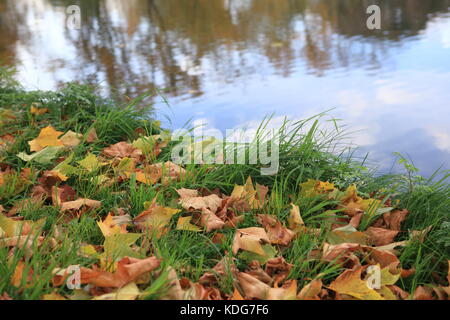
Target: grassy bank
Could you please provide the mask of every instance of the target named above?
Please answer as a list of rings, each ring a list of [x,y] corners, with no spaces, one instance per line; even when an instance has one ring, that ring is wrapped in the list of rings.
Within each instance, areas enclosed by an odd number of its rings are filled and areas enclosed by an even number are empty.
[[[339,153],[341,132],[324,133],[317,118],[289,124],[280,129],[280,168],[277,175],[261,176],[259,165],[195,165],[177,166],[171,162],[171,150],[177,143],[167,139],[163,131],[139,99],[120,106],[97,96],[89,87],[71,84],[56,92],[30,92],[22,90],[6,71],[2,71],[0,96],[0,297],[15,299],[365,299],[447,299],[450,295],[448,272],[450,252],[450,187],[446,179],[425,179],[420,177],[413,166],[403,160],[406,174],[379,177],[373,174],[359,163]],[[379,266],[380,282],[372,288],[365,284],[373,278],[369,266]],[[68,288],[67,282],[74,273],[80,275],[81,289]]]

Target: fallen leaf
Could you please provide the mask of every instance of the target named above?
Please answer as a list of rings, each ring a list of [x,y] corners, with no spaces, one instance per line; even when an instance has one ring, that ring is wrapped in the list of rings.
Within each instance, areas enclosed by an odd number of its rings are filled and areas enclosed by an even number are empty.
[[[86,142],[91,143],[98,141],[98,137],[95,128],[93,128],[89,130],[86,135]]]
[[[266,299],[269,291],[270,290],[270,286],[252,276],[247,274],[243,272],[239,272],[237,275],[237,279],[246,297],[252,299]]]
[[[369,227],[364,233],[368,236],[369,240],[373,245],[378,246],[382,246],[387,245],[393,242],[394,238],[398,235],[398,231],[381,228],[373,227]]]
[[[292,204],[291,205],[292,207],[290,211],[290,215],[288,220],[289,226],[292,229],[294,229],[298,227],[299,226],[303,226],[305,225],[303,220],[300,214],[300,211],[299,206]]]
[[[47,127],[42,129],[40,132],[39,136],[35,139],[28,142],[30,146],[30,151],[35,151],[37,152],[42,150],[46,147],[58,147],[58,146],[62,147],[63,145],[62,141],[57,137],[61,136],[64,132],[60,132],[55,130],[53,127],[49,126]]]
[[[155,257],[151,257],[144,259],[137,259],[129,257],[125,257],[117,263],[117,270],[113,273],[96,269],[81,268],[81,284],[90,284],[99,287],[111,287],[120,288],[131,282],[136,280],[144,274],[150,272],[159,267],[160,261]]]
[[[288,229],[284,227],[278,219],[273,216],[260,214],[257,217],[259,223],[263,225],[267,232],[269,239],[272,244],[277,244],[286,246],[294,239],[295,235],[293,231]]]
[[[271,242],[270,241],[266,232],[263,228],[250,227],[250,228],[240,229],[236,230],[232,248],[233,254],[236,254],[239,250],[239,249],[252,252],[265,257],[266,254],[262,247],[262,244]]]
[[[120,159],[128,157],[128,158],[132,158],[138,161],[141,161],[143,155],[141,151],[130,144],[126,142],[119,142],[103,150],[103,154],[104,154],[112,158],[118,158]]]
[[[225,222],[218,217],[210,210],[206,208],[202,208],[201,219],[201,225],[206,228],[206,232],[209,232],[214,230],[218,230],[223,228],[225,224]]]
[[[60,140],[65,147],[74,147],[79,145],[83,136],[70,130],[61,137]]]
[[[367,281],[361,279],[361,274],[364,267],[359,267],[354,270],[347,270],[342,273],[339,277],[330,284],[328,288],[340,294],[348,295],[361,300],[384,300],[382,296],[377,292],[373,289],[368,286]]]
[[[139,289],[136,284],[137,283],[131,282],[130,283],[121,288],[120,288],[113,292],[101,295],[101,296],[94,297],[93,300],[134,300],[139,297],[141,293]]]
[[[322,281],[319,279],[315,279],[302,288],[297,296],[297,299],[302,300],[320,300],[320,296],[319,296],[322,290]]]
[[[178,230],[193,231],[197,232],[200,231],[200,228],[196,226],[191,223],[192,217],[190,216],[186,217],[180,217],[177,223],[177,225],[176,229]]]
[[[180,212],[180,210],[172,208],[159,206],[154,201],[149,208],[136,217],[133,221],[139,230],[144,230],[154,232],[157,237],[159,237],[164,234],[168,231],[168,225],[174,215]]]
[[[119,226],[114,219],[112,214],[110,212],[107,217],[102,221],[98,221],[97,223],[102,232],[102,234],[106,237],[111,235],[116,234],[122,233],[123,234],[127,233],[127,230],[126,225],[123,225]]]

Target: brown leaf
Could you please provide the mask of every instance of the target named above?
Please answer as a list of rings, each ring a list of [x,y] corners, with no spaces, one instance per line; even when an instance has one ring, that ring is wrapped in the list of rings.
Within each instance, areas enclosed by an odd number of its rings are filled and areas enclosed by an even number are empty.
[[[260,263],[259,262],[255,260],[249,264],[248,269],[244,272],[269,285],[272,285],[273,281],[272,277],[265,272],[261,267]]]
[[[16,287],[19,288],[23,287],[22,282],[24,279],[25,281],[25,285],[27,288],[33,279],[33,275],[34,273],[32,268],[27,268],[24,262],[23,261],[19,261],[12,276],[11,280],[11,284]],[[25,277],[23,280],[24,276],[24,272],[28,272]]]
[[[211,212],[216,213],[218,208],[222,205],[222,199],[218,197],[218,196],[214,194],[204,197],[197,197],[199,196],[191,197],[186,195],[186,191],[181,191],[184,196],[180,199],[180,203],[185,210],[189,211],[196,210],[209,209]]]
[[[297,296],[298,300],[320,300],[319,296],[321,292],[322,288],[322,282],[320,279],[316,279],[314,280],[313,280],[308,284],[304,287],[303,287]]]
[[[263,207],[266,201],[265,198],[268,192],[268,188],[267,187],[256,184],[256,190],[253,186],[253,183],[250,176],[248,178],[245,185],[241,186],[236,185],[232,191],[231,198],[236,202],[240,202],[242,206],[243,211],[247,211],[251,209],[258,209]]]
[[[77,197],[76,191],[71,187],[68,185],[64,185],[60,187],[53,186],[52,189],[52,201],[54,206],[61,206],[62,203],[69,201],[74,201]]]
[[[424,286],[418,286],[415,291],[413,297],[414,300],[434,300],[432,288]]]
[[[103,150],[103,154],[104,154],[112,158],[117,158],[121,159],[126,158],[132,158],[138,161],[142,161],[143,159],[143,155],[141,151],[130,144],[126,142],[119,142]]]
[[[207,232],[211,232],[210,231],[222,229],[225,224],[225,223],[210,210],[206,208],[202,208],[201,221],[201,225],[205,227],[206,231]]]
[[[401,223],[405,220],[407,215],[409,214],[408,210],[404,209],[406,210],[396,210],[392,212],[388,212],[386,213],[373,224],[374,227],[383,227],[392,230],[400,231],[401,229]]]
[[[74,218],[80,218],[82,214],[90,210],[95,209],[101,206],[101,201],[98,201],[89,199],[79,198],[79,199],[62,203],[60,210],[63,214],[64,213],[67,219],[70,220]]]
[[[273,278],[275,284],[278,284],[286,280],[293,266],[292,264],[287,263],[283,257],[278,257],[270,259],[266,262],[265,271],[269,276]]]
[[[98,137],[95,128],[90,129],[86,135],[86,142],[91,143],[98,141]]]
[[[288,220],[290,229],[294,229],[297,228],[299,226],[303,226],[305,225],[303,220],[300,214],[300,211],[299,206],[292,204],[291,203],[292,208],[290,211],[290,215]]]
[[[62,204],[61,209],[62,212],[69,210],[79,210],[84,206],[88,207],[89,208],[97,208],[101,206],[101,201],[93,200],[89,199],[79,198],[78,200],[66,202]]]
[[[257,216],[258,222],[263,225],[266,230],[271,243],[276,244],[287,246],[291,242],[295,236],[295,234],[293,231],[283,227],[281,223],[276,217],[268,215],[261,214]]]
[[[117,263],[117,270],[113,273],[96,269],[81,268],[81,284],[90,284],[99,287],[111,287],[118,288],[122,287],[128,283],[136,280],[141,276],[159,267],[160,261],[154,256],[144,259],[134,259],[136,258],[125,257]]]
[[[297,298],[297,281],[295,280],[289,280],[280,287],[270,288],[267,295],[267,300],[296,300]]]
[[[270,286],[250,275],[243,272],[237,273],[237,279],[246,297],[252,299],[266,299],[269,291],[270,290]]]
[[[199,283],[212,286],[211,285],[215,284],[222,278],[230,274],[235,275],[238,271],[234,263],[234,259],[227,256],[225,256],[214,266],[212,270],[204,273],[199,279]]]
[[[369,240],[373,245],[378,246],[383,246],[392,243],[394,239],[397,235],[399,231],[375,227],[369,227],[364,233],[368,236]]]
[[[9,293],[4,292],[1,296],[0,294],[0,301],[13,300],[8,294]]]

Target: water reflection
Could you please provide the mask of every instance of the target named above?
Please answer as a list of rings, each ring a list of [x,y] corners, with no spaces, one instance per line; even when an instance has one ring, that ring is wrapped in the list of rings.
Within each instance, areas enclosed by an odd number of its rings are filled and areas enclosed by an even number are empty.
[[[64,81],[77,80],[103,84],[105,88],[119,88],[121,96],[132,96],[153,88],[164,88],[173,109],[173,126],[180,126],[190,117],[207,119],[210,125],[223,130],[247,123],[257,122],[266,114],[275,111],[279,114],[299,118],[336,106],[336,115],[346,120],[352,130],[362,130],[354,136],[355,142],[375,152],[374,157],[384,161],[384,167],[389,167],[391,151],[406,151],[419,161],[428,161],[425,167],[434,167],[449,160],[448,138],[450,134],[446,120],[450,114],[447,104],[450,97],[447,89],[450,82],[450,19],[448,15],[450,0],[333,1],[325,0],[127,0],[79,1],[83,15],[82,30],[74,31],[64,28],[66,6],[74,1],[26,0],[0,0],[0,59],[19,65],[20,76],[30,87],[51,88]],[[371,4],[379,4],[382,9],[382,31],[371,31],[366,28],[366,7]],[[417,150],[428,150],[426,156]]]

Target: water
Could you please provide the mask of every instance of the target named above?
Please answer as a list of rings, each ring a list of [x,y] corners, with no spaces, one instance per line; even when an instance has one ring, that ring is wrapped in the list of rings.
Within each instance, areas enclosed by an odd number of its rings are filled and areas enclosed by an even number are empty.
[[[429,175],[440,166],[450,169],[450,0],[331,1],[325,0],[110,0],[100,1],[0,0],[0,59],[19,68],[18,78],[30,89],[54,89],[63,82],[74,80],[101,84],[105,87],[119,87],[121,95],[133,96],[153,88],[163,88],[171,108],[166,107],[159,98],[154,99],[159,115],[171,129],[182,127],[188,119],[221,130],[256,126],[264,116],[275,112],[274,126],[286,115],[290,119],[301,119],[332,108],[331,115],[342,120],[352,132],[352,141],[361,147],[361,152],[370,151],[370,158],[383,171],[395,170],[393,152],[400,152],[409,156],[424,175]],[[82,12],[81,30],[67,30],[65,8],[74,2],[80,4]],[[378,4],[382,10],[382,31],[371,31],[366,26],[366,8],[371,4]]]

